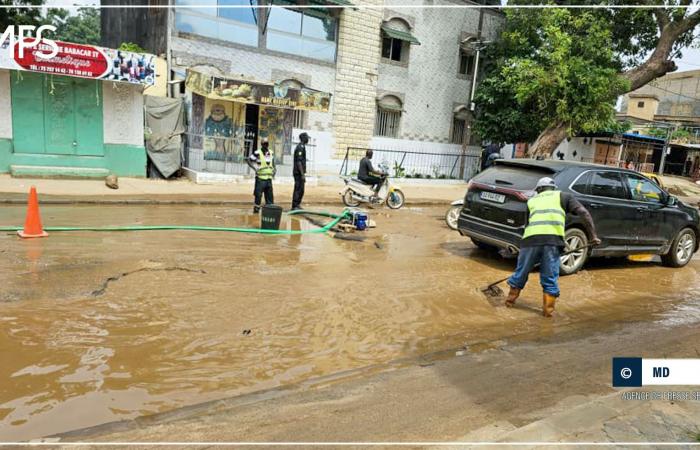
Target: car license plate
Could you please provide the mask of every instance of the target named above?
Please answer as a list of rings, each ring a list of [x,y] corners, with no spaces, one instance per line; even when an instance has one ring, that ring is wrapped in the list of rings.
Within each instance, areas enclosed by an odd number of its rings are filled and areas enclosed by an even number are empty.
[[[498,203],[504,203],[505,201],[505,196],[506,195],[489,192],[481,192],[480,194],[480,198],[486,200]]]

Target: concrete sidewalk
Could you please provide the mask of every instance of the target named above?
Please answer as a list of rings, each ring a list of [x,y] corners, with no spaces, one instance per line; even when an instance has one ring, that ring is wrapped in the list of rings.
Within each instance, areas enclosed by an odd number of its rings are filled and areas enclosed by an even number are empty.
[[[633,395],[639,392],[651,392],[671,396],[674,392],[667,388],[657,389],[649,388],[645,390],[634,390],[620,391],[579,404],[518,428],[505,421],[494,423],[470,433],[458,441],[469,442],[569,443],[622,443],[626,442],[645,443],[693,443],[698,446],[700,435],[697,418],[700,414],[700,402],[691,400],[675,401],[669,399],[647,400],[637,400],[623,399],[623,395]],[[532,445],[524,448],[546,448],[548,445]]]
[[[244,180],[240,182],[227,184],[196,184],[186,179],[168,180],[160,180],[133,178],[119,178],[119,189],[115,190],[106,187],[103,180],[39,179],[14,178],[8,175],[0,175],[0,202],[9,203],[23,203],[31,186],[36,186],[40,201],[46,203],[195,203],[199,204],[212,203],[253,204],[253,180]],[[442,184],[426,182],[400,185],[406,197],[406,205],[416,205],[439,204],[447,207],[451,201],[463,198],[466,188],[466,183],[449,183]],[[318,185],[315,179],[308,179],[304,204],[342,204],[339,192],[343,185],[340,179],[335,185]],[[276,203],[283,205],[290,204],[294,185],[287,179],[275,183],[274,190]]]

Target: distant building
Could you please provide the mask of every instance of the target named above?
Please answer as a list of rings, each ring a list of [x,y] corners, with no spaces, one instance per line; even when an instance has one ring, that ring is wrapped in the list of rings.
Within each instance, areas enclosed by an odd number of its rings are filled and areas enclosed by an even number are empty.
[[[687,176],[696,176],[700,170],[700,108],[700,70],[669,74],[653,81],[643,87],[624,96],[617,118],[630,124],[631,128],[629,132],[619,135],[604,132],[578,136],[562,142],[552,157],[617,166],[628,166],[644,172],[654,172],[659,170],[666,141],[664,137],[650,135],[652,129],[668,128],[670,133],[676,127],[686,130],[690,137],[681,142],[677,140],[671,140],[664,163],[664,173]]]
[[[470,132],[472,118],[469,105],[473,76],[476,67],[474,43],[495,40],[504,21],[504,15],[497,9],[450,9],[392,8],[407,2],[395,0],[368,0],[361,4],[385,8],[357,8],[346,0],[318,1],[318,8],[295,8],[295,1],[285,3],[285,8],[193,8],[193,1],[175,0],[176,8],[170,11],[167,30],[169,46],[168,51],[171,82],[191,103],[192,95],[179,80],[185,80],[187,68],[211,75],[274,84],[295,89],[312,89],[331,94],[329,112],[296,110],[280,116],[295,137],[303,130],[312,136],[314,167],[319,172],[334,172],[339,168],[348,148],[356,149],[353,158],[368,148],[439,153],[458,153],[465,145],[478,144]],[[259,133],[264,133],[260,106],[248,104],[240,115],[245,122],[245,138],[256,142]],[[229,167],[204,158],[205,150],[193,146],[187,162],[194,170],[226,172]],[[478,4],[499,5],[498,1],[435,0],[430,5]],[[249,0],[218,0],[219,5],[257,5]],[[117,40],[130,41],[129,35],[122,35]],[[412,0],[410,4],[421,5],[427,2]]]
[[[649,83],[641,88],[629,93],[624,96],[618,116],[621,119],[628,119],[634,124],[641,124],[653,122],[664,122],[693,127],[700,127],[700,70],[688,71],[668,74]]]

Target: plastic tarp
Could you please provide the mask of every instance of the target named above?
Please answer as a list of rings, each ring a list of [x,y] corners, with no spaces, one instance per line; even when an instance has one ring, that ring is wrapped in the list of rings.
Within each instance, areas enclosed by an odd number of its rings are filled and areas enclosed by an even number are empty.
[[[151,96],[145,96],[145,118],[147,134],[146,145],[148,157],[163,177],[168,178],[181,168],[182,157],[182,135],[185,131],[184,122],[184,111],[182,99]]]

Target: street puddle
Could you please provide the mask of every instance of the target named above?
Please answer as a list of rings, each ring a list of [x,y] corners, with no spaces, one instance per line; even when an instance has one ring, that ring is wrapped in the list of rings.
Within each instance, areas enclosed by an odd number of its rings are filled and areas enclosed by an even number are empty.
[[[473,248],[468,240],[445,228],[441,208],[369,211],[379,227],[365,232],[366,242],[341,241],[322,234],[267,236],[252,234],[179,231],[53,233],[45,240],[21,241],[11,234],[0,235],[2,289],[0,293],[0,440],[31,439],[116,420],[123,420],[209,400],[295,383],[314,378],[453,348],[477,353],[503,347],[518,336],[543,337],[575,325],[602,330],[623,321],[672,321],[679,316],[700,322],[698,260],[683,269],[668,269],[652,263],[595,261],[582,273],[562,279],[562,295],[554,322],[540,318],[541,294],[535,273],[514,310],[491,305],[478,289],[512,272],[514,263]],[[226,207],[150,206],[47,206],[42,209],[45,225],[126,225],[135,223],[257,227],[259,219],[247,210]],[[21,224],[24,208],[2,207],[3,224]],[[315,227],[304,220],[284,217],[282,227],[294,230]]]

